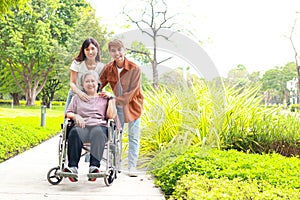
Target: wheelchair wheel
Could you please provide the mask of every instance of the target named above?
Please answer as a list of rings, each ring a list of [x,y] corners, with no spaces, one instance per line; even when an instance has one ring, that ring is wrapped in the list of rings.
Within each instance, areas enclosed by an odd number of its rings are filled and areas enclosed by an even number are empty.
[[[104,177],[104,181],[107,186],[110,186],[113,182],[115,178],[115,174],[116,174],[114,169],[110,168],[108,171],[108,175],[105,175]]]
[[[63,177],[57,176],[56,174],[59,169],[59,167],[55,167],[51,169],[50,169],[48,173],[47,174],[47,178],[48,182],[52,184],[52,185],[56,185],[60,183],[62,181]]]

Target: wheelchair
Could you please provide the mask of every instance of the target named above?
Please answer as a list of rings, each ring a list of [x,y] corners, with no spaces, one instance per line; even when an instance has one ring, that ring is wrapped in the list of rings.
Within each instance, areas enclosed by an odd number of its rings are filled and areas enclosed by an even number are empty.
[[[108,132],[108,139],[105,145],[103,156],[101,163],[104,163],[106,170],[102,172],[98,173],[94,175],[88,173],[88,178],[104,178],[104,183],[105,181],[106,186],[110,186],[117,177],[117,173],[121,173],[122,149],[122,131],[117,129],[116,122],[113,120],[107,120]],[[57,185],[61,182],[63,178],[67,178],[72,177],[70,174],[63,171],[67,164],[67,154],[68,136],[69,132],[74,125],[74,122],[70,120],[66,120],[65,124],[61,124],[61,131],[59,135],[58,156],[59,154],[58,166],[50,169],[47,174],[47,179],[49,183],[53,185]],[[86,151],[80,156],[86,156],[86,162],[88,157],[90,144],[85,142],[82,149]]]

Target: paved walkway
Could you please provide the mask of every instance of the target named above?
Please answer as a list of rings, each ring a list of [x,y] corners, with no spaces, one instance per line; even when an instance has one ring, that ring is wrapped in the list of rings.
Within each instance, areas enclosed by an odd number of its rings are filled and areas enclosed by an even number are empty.
[[[98,178],[96,182],[89,182],[87,179],[86,174],[88,170],[88,164],[81,160],[79,170],[79,180],[77,183],[73,183],[66,179],[62,180],[61,184],[55,185],[51,185],[47,180],[47,174],[50,168],[58,166],[58,158],[57,154],[58,148],[58,137],[54,137],[46,142],[0,164],[0,200],[8,200],[12,199],[17,200],[33,200],[38,199],[57,200],[61,199],[84,200],[102,199],[103,200],[161,200],[165,199],[161,192],[161,190],[154,185],[151,177],[143,172],[139,177],[129,177],[122,173],[118,174],[118,178],[113,183],[110,187],[107,187],[104,182],[103,178]]]

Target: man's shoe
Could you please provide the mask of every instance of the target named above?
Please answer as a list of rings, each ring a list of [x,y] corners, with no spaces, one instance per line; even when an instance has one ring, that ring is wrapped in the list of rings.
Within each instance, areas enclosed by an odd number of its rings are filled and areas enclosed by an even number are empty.
[[[70,173],[70,177],[68,177],[71,182],[77,182],[78,180],[78,171],[77,167],[68,167],[64,169],[63,172],[65,172]]]
[[[130,168],[129,171],[128,176],[131,177],[138,177],[138,174],[135,168]]]

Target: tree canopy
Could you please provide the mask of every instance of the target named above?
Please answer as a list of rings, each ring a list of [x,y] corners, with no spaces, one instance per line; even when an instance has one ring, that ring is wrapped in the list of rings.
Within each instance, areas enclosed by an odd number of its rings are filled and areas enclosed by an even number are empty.
[[[0,74],[0,80],[4,80],[5,84],[1,87],[1,93],[6,92],[11,92],[12,88],[19,88],[15,91],[25,94],[26,100],[26,105],[30,106],[34,104],[36,97],[41,91],[45,85],[48,77],[51,75],[51,81],[57,83],[58,80],[64,77],[62,83],[68,83],[68,69],[73,57],[78,53],[82,43],[87,37],[93,37],[99,41],[101,47],[106,43],[108,32],[105,27],[99,26],[99,20],[95,16],[95,10],[84,0],[32,0],[27,2],[30,4],[25,10],[17,7],[11,9],[11,11],[3,15],[3,19],[0,22],[0,51],[2,52],[0,56],[0,62],[1,68],[5,68],[5,73]],[[56,76],[57,72],[62,72],[60,77]],[[7,78],[14,81],[7,82]],[[52,80],[54,76],[56,80]]]

